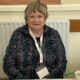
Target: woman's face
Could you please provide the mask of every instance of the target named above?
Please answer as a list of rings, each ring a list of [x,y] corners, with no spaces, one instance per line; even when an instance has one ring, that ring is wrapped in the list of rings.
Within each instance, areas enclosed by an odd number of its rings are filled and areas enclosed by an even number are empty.
[[[43,29],[43,27],[45,23],[45,18],[44,14],[41,13],[37,11],[34,12],[31,13],[31,15],[30,13],[27,19],[27,22],[29,26],[32,30],[39,30]]]

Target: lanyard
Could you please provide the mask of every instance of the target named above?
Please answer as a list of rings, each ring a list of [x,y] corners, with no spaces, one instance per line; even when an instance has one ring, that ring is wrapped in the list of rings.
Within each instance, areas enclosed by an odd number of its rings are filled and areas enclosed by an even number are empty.
[[[30,29],[29,27],[29,32],[33,39],[35,43],[37,49],[40,56],[40,63],[43,63],[43,56],[41,48],[39,48],[42,47],[43,35],[43,33],[40,38],[40,47],[39,46],[39,45],[34,35]]]

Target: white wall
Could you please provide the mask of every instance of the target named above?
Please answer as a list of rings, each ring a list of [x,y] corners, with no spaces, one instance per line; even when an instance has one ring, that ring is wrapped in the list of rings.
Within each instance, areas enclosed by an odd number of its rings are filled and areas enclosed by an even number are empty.
[[[79,63],[80,59],[79,60],[80,56],[80,32],[70,32],[69,35],[69,52],[67,54],[68,63],[67,68],[67,72],[73,71],[80,70],[80,61]],[[49,18],[54,19],[80,19],[80,4],[77,5],[75,4],[70,5],[68,4],[66,5],[56,5],[52,6],[48,5],[49,14]],[[23,22],[24,18],[24,13],[23,12],[25,8],[25,5],[17,5],[19,6],[16,5],[14,6],[0,6],[0,20],[18,20],[18,21],[22,20]],[[0,53],[0,77],[5,76],[3,71],[2,68],[2,61],[4,54]]]

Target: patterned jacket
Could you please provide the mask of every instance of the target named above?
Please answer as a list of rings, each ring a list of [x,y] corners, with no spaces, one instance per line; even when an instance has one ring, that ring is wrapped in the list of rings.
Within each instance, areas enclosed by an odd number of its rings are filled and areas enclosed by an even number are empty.
[[[34,42],[33,38],[30,36],[28,28],[28,25],[27,24],[15,30],[12,35],[8,46],[6,50],[6,55],[5,53],[3,64],[3,68],[5,72],[9,77],[11,79],[38,79],[38,77],[36,73],[35,68],[36,68],[38,63],[39,63],[39,55]],[[43,41],[42,49],[44,60],[43,58],[44,63],[48,69],[48,70],[50,74],[48,78],[50,79],[51,78],[63,78],[63,75],[66,69],[66,65],[67,61],[66,58],[65,49],[59,34],[57,31],[51,28],[46,25],[44,26]]]

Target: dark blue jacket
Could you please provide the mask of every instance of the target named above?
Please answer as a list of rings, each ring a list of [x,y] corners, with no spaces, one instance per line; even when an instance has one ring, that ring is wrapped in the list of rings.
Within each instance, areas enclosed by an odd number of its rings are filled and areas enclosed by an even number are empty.
[[[14,79],[12,78],[17,79],[38,79],[38,77],[36,73],[35,68],[36,68],[38,63],[39,63],[39,55],[34,42],[33,38],[30,36],[28,28],[28,25],[27,24],[15,30],[12,35],[8,46],[6,50],[6,55],[5,53],[4,59],[3,68],[5,72],[9,77],[9,78]],[[43,43],[42,50],[44,58],[44,63],[48,69],[48,70],[50,73],[49,77],[47,78],[63,78],[63,75],[66,69],[66,65],[67,61],[66,58],[65,49],[59,34],[57,31],[45,25],[44,28],[43,39]]]

